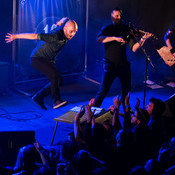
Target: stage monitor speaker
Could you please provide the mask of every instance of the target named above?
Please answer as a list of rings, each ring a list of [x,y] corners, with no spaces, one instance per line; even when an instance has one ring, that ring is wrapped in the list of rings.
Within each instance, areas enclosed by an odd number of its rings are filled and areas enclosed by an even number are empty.
[[[35,132],[33,131],[10,131],[8,132],[0,132],[0,164],[4,166],[14,166],[16,161],[17,156],[19,148],[23,147],[24,146],[29,144],[33,144],[35,141]]]
[[[4,93],[4,92],[8,91],[8,76],[9,68],[9,64],[5,62],[0,62],[0,83],[1,81],[0,90],[0,94]]]

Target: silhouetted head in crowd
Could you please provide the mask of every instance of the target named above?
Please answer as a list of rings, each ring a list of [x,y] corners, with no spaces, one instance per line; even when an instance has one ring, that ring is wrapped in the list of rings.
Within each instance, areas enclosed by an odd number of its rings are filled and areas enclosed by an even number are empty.
[[[144,168],[144,167],[141,166],[137,166],[135,167],[131,170],[130,175],[148,175],[148,174]]]
[[[122,147],[128,147],[132,148],[133,145],[134,147],[134,136],[131,130],[125,129],[121,129],[116,136],[116,138],[117,146]]]
[[[148,110],[146,110],[139,108],[137,112],[137,116],[138,114],[137,118],[142,122],[146,124],[147,124],[150,118],[149,113],[146,111]]]
[[[60,149],[60,160],[63,160],[72,161],[72,160],[74,156],[74,153],[75,155],[78,151],[78,148],[76,144],[74,142],[70,141],[64,141],[61,146]]]
[[[161,169],[162,167],[165,171],[165,169],[169,168],[174,165],[175,159],[175,137],[172,137],[170,141],[168,142],[164,142],[161,146],[160,150],[159,151],[158,159],[157,159],[161,166]]]
[[[145,169],[149,174],[150,175],[161,175],[161,170],[160,165],[158,161],[154,159],[149,159],[146,163],[144,167]]]
[[[165,110],[165,104],[162,100],[155,98],[151,98],[149,103],[146,107],[146,109],[152,119],[153,117],[159,119],[160,119],[162,115]]]
[[[109,119],[105,120],[103,123],[104,128],[105,126],[106,132],[106,137],[107,139],[111,137],[111,135],[112,137],[114,133],[113,130],[112,125]]]
[[[24,169],[29,171],[33,171],[35,168],[35,163],[37,162],[41,162],[41,160],[38,152],[34,146],[35,145],[26,145],[28,146],[24,146],[23,149],[23,159],[22,157]]]
[[[107,131],[105,127],[104,128],[103,124],[97,123],[96,122],[92,129],[92,132],[93,140],[98,143],[98,142],[102,142],[106,139],[107,135]]]
[[[92,174],[91,175],[95,173],[96,174],[100,173],[101,168],[105,168],[105,163],[98,159],[94,157],[88,152],[85,150],[81,150],[76,154],[74,155],[74,159],[72,163],[73,166],[76,171],[80,175],[88,175]]]
[[[143,109],[139,108],[138,109],[135,114],[131,115],[131,123],[135,125],[136,124],[138,124],[142,122],[143,123],[147,124],[150,118],[150,117],[147,111]]]

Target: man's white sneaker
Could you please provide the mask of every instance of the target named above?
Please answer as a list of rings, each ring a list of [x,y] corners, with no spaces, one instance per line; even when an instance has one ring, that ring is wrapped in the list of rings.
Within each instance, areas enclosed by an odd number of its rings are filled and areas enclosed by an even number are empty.
[[[53,108],[54,109],[56,109],[60,107],[65,106],[68,102],[67,101],[57,100],[54,105]]]

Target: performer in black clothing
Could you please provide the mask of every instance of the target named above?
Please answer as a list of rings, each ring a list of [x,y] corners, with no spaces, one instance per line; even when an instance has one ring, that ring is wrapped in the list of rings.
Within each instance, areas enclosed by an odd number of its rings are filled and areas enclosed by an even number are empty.
[[[67,104],[67,101],[63,101],[60,96],[60,87],[62,79],[60,74],[55,65],[55,57],[67,42],[69,40],[76,34],[78,27],[76,22],[66,17],[65,17],[56,23],[57,27],[57,28],[52,31],[48,34],[43,33],[39,34],[33,33],[29,33],[13,34],[7,33],[6,38],[6,43],[12,42],[13,40],[18,39],[29,39],[34,40],[36,39],[41,40],[33,51],[31,55],[32,66],[48,77],[50,81],[50,83],[43,88],[32,97],[33,100],[40,105],[43,109],[47,109],[45,105],[44,104],[44,97],[52,93],[52,95],[54,102],[54,106],[53,108],[55,109],[64,105]]]
[[[166,44],[170,50],[171,52],[174,56],[175,58],[175,21],[174,21],[169,28],[164,37],[164,39],[166,43]]]
[[[96,107],[100,107],[111,86],[112,83],[116,77],[119,77],[121,83],[122,89],[122,98],[125,99],[125,97],[131,89],[131,75],[130,64],[127,59],[126,54],[126,44],[128,44],[130,48],[134,52],[142,45],[144,44],[145,40],[151,37],[151,33],[145,33],[142,37],[139,42],[136,42],[134,36],[133,37],[133,32],[129,26],[129,25],[125,24],[122,19],[122,11],[118,8],[115,9],[111,11],[111,18],[112,24],[103,27],[98,35],[97,40],[97,42],[104,43],[105,49],[106,55],[105,53],[104,64],[104,76],[99,90],[96,96],[94,106]]]

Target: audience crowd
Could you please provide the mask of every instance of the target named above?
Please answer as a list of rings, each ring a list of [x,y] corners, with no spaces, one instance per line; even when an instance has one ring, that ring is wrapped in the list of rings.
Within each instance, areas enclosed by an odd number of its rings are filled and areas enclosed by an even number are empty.
[[[174,129],[175,118],[170,120],[164,115],[165,108],[165,104],[162,100],[155,98],[151,98],[149,103],[145,109],[140,108],[140,100],[138,99],[134,109],[131,109],[130,102],[130,94],[128,94],[125,99],[124,113],[121,113],[122,100],[118,96],[114,97],[112,106],[108,108],[111,117],[101,123],[97,122],[92,107],[94,105],[95,99],[91,99],[88,104],[83,105],[80,111],[76,115],[74,121],[74,138],[61,142],[52,146],[43,146],[36,142],[32,145],[27,145],[21,148],[18,153],[15,167],[0,167],[0,174],[5,175],[85,175],[175,175],[175,127]],[[80,120],[83,115],[87,117],[85,122],[81,123]],[[124,120],[120,120],[122,116]]]

